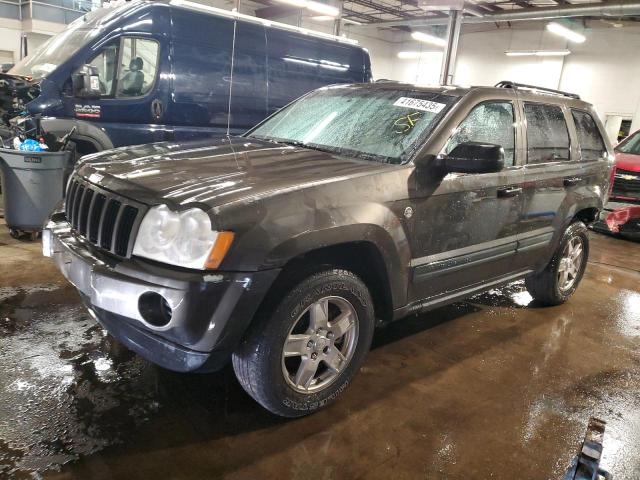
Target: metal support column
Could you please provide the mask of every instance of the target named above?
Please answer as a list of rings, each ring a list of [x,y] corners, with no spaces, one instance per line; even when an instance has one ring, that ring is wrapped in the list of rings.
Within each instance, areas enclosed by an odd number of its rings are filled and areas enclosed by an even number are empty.
[[[441,85],[448,85],[453,83],[460,31],[461,26],[462,12],[461,10],[451,10],[449,13],[449,18],[447,32],[447,42],[443,57],[440,81]]]
[[[342,27],[343,6],[343,2],[341,0],[339,7],[339,14],[334,21],[334,30],[333,34],[336,36],[340,36],[342,32],[341,33]]]

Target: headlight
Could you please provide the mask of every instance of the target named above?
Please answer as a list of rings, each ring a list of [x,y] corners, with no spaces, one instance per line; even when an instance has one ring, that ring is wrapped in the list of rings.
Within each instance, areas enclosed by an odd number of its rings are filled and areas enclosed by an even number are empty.
[[[147,212],[139,228],[133,251],[134,255],[186,268],[201,269],[213,269],[219,266],[231,245],[234,233],[230,232],[219,232],[213,231],[209,217],[204,211],[196,208],[181,212],[174,212],[165,205],[161,205],[152,208]]]

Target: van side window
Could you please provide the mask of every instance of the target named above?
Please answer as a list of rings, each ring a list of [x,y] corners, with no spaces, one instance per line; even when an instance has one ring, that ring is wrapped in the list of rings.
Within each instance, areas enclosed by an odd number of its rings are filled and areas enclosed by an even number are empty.
[[[158,64],[158,43],[152,40],[136,38],[124,38],[122,42],[122,52],[118,74],[117,91],[117,97],[134,97],[146,95],[154,85]]]
[[[475,107],[458,127],[446,145],[445,152],[450,153],[458,144],[469,142],[477,142],[494,144],[502,146],[505,152],[505,166],[513,166],[514,162],[515,142],[515,122],[513,105],[509,102],[500,101],[483,103]]]
[[[98,71],[101,95],[105,97],[112,96],[114,92],[116,73],[118,58],[118,44],[114,44],[108,46],[104,49],[88,63],[96,67]]]
[[[607,152],[604,141],[595,121],[589,113],[577,110],[572,110],[572,114],[575,124],[580,147],[582,161],[592,161],[603,160]]]
[[[525,103],[524,107],[527,124],[528,164],[568,161],[570,157],[570,143],[568,130],[562,109],[556,105]]]

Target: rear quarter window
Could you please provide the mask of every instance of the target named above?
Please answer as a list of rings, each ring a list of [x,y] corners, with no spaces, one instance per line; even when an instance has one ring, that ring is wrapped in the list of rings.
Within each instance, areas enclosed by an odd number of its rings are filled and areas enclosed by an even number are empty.
[[[525,102],[524,107],[527,124],[527,135],[528,163],[530,164],[566,161],[570,160],[570,139],[563,111],[560,106]]]
[[[603,138],[595,121],[589,113],[578,110],[572,110],[572,114],[575,124],[580,147],[582,161],[592,161],[603,160],[607,152]]]

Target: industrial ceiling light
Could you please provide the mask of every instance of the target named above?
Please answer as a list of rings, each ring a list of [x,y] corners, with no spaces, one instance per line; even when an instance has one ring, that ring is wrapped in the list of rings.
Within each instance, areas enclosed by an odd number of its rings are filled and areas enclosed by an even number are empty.
[[[305,8],[307,9],[325,16],[335,17],[339,16],[340,12],[338,8],[322,3],[312,0],[277,0],[278,2],[287,4],[295,6],[299,8]]]
[[[443,39],[423,32],[415,31],[411,35],[413,39],[419,41],[441,47],[445,47],[447,42]]]
[[[511,57],[530,56],[544,57],[551,56],[565,56],[571,53],[569,50],[537,50],[524,51],[510,50],[505,52],[506,55]]]
[[[334,21],[335,17],[330,16],[326,15],[320,15],[318,16],[314,16],[310,17],[312,20],[317,21],[323,22],[324,21]],[[358,25],[362,25],[362,23],[349,19],[344,19],[343,17],[342,21],[343,23],[348,24]]]
[[[401,51],[397,53],[397,58],[405,60],[418,59],[426,58],[435,54],[442,54],[439,52],[429,52],[409,51]]]
[[[555,22],[552,22],[546,25],[546,29],[555,34],[563,37],[572,42],[577,43],[581,43],[585,42],[586,38],[585,36],[570,29],[559,23]]]

